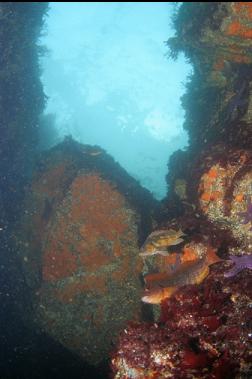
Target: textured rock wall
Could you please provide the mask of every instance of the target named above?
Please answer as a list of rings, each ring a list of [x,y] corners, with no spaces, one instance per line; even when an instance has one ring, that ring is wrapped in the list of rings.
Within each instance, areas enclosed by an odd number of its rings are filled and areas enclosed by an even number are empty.
[[[38,141],[38,125],[39,115],[43,110],[45,99],[40,78],[40,74],[38,61],[41,50],[38,45],[38,39],[43,23],[43,18],[47,9],[48,3],[2,2],[0,6],[0,48],[1,52],[0,61],[0,130],[1,134],[0,149],[0,201],[6,209],[4,224],[8,221],[14,222],[22,196],[24,183],[29,174],[31,165],[34,158]]]
[[[171,56],[176,57],[178,53],[182,51],[193,65],[193,73],[187,84],[186,92],[182,99],[182,104],[186,112],[186,117],[184,127],[188,131],[190,142],[189,149],[185,152],[176,152],[170,160],[167,180],[173,191],[168,195],[177,197],[176,187],[179,191],[178,180],[192,182],[192,171],[198,163],[199,156],[213,145],[220,144],[227,147],[246,149],[250,149],[252,140],[252,111],[251,107],[252,101],[252,72],[251,68],[252,58],[252,38],[251,34],[252,20],[251,3],[247,2],[211,3],[184,3],[181,7],[174,20],[177,35],[167,41]]]
[[[11,240],[14,233],[14,226],[18,219],[21,211],[24,194],[24,187],[30,174],[30,169],[33,163],[37,144],[38,125],[39,113],[43,111],[44,99],[43,89],[39,79],[40,73],[38,64],[40,49],[37,44],[43,23],[43,18],[47,8],[47,3],[9,2],[0,2],[0,174],[0,300],[2,305],[0,311],[0,328],[2,351],[0,362],[1,377],[14,377],[19,376],[20,372],[17,374],[19,363],[19,355],[17,346],[23,346],[19,350],[25,354],[29,349],[27,345],[31,346],[31,342],[35,333],[28,333],[23,324],[18,313],[17,304],[23,301],[24,287],[23,277],[17,264],[15,250]],[[31,356],[34,356],[30,348],[31,353],[26,367],[30,367]]]

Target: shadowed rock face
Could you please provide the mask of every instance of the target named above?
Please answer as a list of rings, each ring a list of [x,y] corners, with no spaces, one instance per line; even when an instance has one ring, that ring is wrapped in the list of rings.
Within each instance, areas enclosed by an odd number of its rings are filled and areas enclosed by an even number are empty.
[[[18,240],[19,249],[26,280],[32,294],[32,314],[24,316],[33,320],[58,341],[71,350],[77,353],[90,363],[96,364],[107,358],[117,336],[129,319],[139,320],[141,312],[141,285],[140,278],[142,263],[138,253],[140,234],[148,233],[152,220],[151,214],[157,203],[146,190],[141,189],[135,181],[101,149],[80,145],[71,141],[67,141],[46,155],[40,161],[26,199],[26,215],[21,221]],[[146,202],[149,206],[147,213],[143,206]]]
[[[186,114],[185,127],[188,131],[191,145],[195,152],[217,142],[222,142],[237,146],[250,148],[252,139],[251,131],[252,89],[251,83],[252,79],[251,67],[252,59],[251,47],[252,37],[252,21],[251,2],[231,2],[227,3],[221,2],[216,3],[206,2],[197,3],[183,4],[175,18],[176,35],[168,40],[171,56],[175,56],[182,50],[193,65],[194,72],[186,85],[187,89],[182,101]]]

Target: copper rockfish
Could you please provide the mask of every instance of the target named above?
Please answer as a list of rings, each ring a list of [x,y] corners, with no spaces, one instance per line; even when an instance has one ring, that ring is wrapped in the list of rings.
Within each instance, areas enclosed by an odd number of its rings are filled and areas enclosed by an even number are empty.
[[[178,245],[184,241],[182,237],[186,235],[180,230],[177,231],[172,229],[167,229],[169,230],[160,230],[152,232],[148,237],[143,245],[140,250],[140,256],[150,256],[159,254],[165,256],[169,255],[170,254],[167,249],[170,246]]]
[[[208,276],[209,272],[209,266],[217,262],[221,262],[223,260],[218,257],[213,249],[209,249],[207,253],[203,258],[197,259],[193,261],[187,261],[181,264],[178,269],[171,273],[164,272],[154,273],[147,274],[144,278],[146,290],[142,299],[143,302],[153,304],[160,304],[162,300],[169,297],[174,293],[181,287],[185,285],[194,284],[199,284]]]

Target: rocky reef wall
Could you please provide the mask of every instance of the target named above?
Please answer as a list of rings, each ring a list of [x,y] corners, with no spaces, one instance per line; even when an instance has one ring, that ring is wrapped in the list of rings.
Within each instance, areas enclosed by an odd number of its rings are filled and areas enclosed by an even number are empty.
[[[189,136],[189,148],[185,151],[178,151],[174,153],[169,162],[169,172],[167,176],[167,182],[170,189],[167,200],[170,204],[170,215],[174,214],[172,208],[183,212],[186,202],[195,203],[195,198],[191,201],[195,188],[190,188],[191,183],[196,183],[199,178],[194,176],[196,171],[200,172],[200,166],[206,164],[207,156],[213,154],[213,146],[217,155],[222,153],[223,161],[228,148],[250,149],[252,136],[251,132],[252,118],[252,94],[251,83],[252,79],[251,66],[252,59],[251,48],[251,6],[250,2],[208,3],[193,3],[183,4],[174,16],[175,36],[167,41],[170,57],[176,59],[179,53],[183,52],[188,60],[192,64],[193,70],[186,85],[186,91],[181,100],[186,114],[184,126]]]
[[[121,334],[118,348],[113,356],[111,365],[115,379],[177,378],[226,379],[251,378],[252,298],[251,282],[252,256],[252,188],[251,184],[252,172],[251,157],[252,121],[252,7],[250,2],[182,3],[174,17],[175,36],[167,41],[171,58],[175,58],[182,51],[193,66],[193,72],[188,81],[182,101],[186,114],[184,127],[188,131],[190,143],[187,150],[175,152],[169,162],[169,172],[167,176],[169,191],[163,204],[162,219],[155,231],[149,236],[140,253],[144,260],[144,278],[145,292],[142,300],[155,308],[156,323],[133,323]]]
[[[16,297],[18,297],[23,286],[22,276],[16,264],[14,253],[15,249],[11,241],[16,223],[20,216],[26,183],[28,182],[36,153],[38,140],[38,124],[39,116],[43,109],[45,102],[45,97],[40,79],[39,58],[41,51],[38,42],[47,9],[49,3],[1,2],[0,7],[0,130],[0,228],[0,262],[1,272],[0,276],[1,294],[5,306],[2,312],[10,314],[15,311]],[[2,320],[6,319],[3,314]]]
[[[176,176],[186,168],[186,172],[191,176],[191,166],[203,151],[216,144],[222,144],[238,148],[250,149],[252,140],[251,126],[252,122],[252,92],[251,83],[252,79],[251,66],[252,61],[251,42],[251,25],[252,19],[250,2],[238,2],[194,3],[183,3],[181,8],[174,17],[174,23],[176,30],[175,36],[167,41],[170,56],[174,58],[182,51],[194,68],[186,86],[186,92],[182,99],[182,104],[186,113],[184,128],[188,131],[190,143],[189,148],[184,154],[178,152],[171,158],[168,180],[169,184],[174,183]]]

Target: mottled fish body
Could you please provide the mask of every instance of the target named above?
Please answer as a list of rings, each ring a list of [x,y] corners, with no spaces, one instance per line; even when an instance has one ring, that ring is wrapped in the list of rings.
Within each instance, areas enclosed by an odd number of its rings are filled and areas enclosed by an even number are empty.
[[[185,240],[182,237],[186,235],[180,230],[177,231],[172,229],[167,229],[169,230],[161,230],[152,232],[147,238],[143,246],[141,247],[140,252],[140,256],[150,256],[159,254],[165,256],[169,255],[170,254],[167,249],[170,246],[174,246],[179,244],[183,242]]]
[[[145,283],[147,288],[143,297],[142,296],[142,301],[147,303],[154,304],[159,304],[164,299],[169,297],[180,287],[191,284],[199,284],[208,276],[209,272],[209,266],[206,259],[202,258],[195,261],[189,261],[181,264],[181,265],[175,272],[169,273],[164,272],[160,273],[147,274],[144,278]]]
[[[193,261],[188,261],[181,264],[178,269],[171,273],[163,272],[159,273],[147,274],[144,278],[145,283],[147,288],[149,289],[161,287],[166,287],[175,286],[177,287],[190,284],[198,284],[208,275],[209,271],[209,267],[204,258]]]
[[[209,275],[209,266],[218,262],[224,261],[216,253],[216,249],[208,247],[205,255],[200,258],[192,260],[188,260],[182,263],[177,262],[175,271],[154,273],[147,274],[144,278],[146,289],[141,301],[152,304],[160,304],[162,300],[168,298],[181,287],[185,285],[199,284]],[[248,259],[250,263],[252,261]]]

